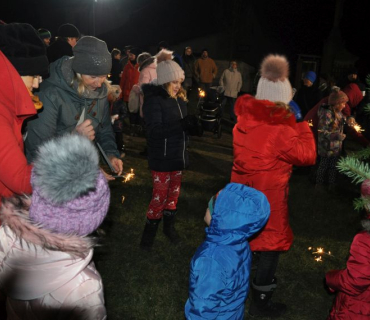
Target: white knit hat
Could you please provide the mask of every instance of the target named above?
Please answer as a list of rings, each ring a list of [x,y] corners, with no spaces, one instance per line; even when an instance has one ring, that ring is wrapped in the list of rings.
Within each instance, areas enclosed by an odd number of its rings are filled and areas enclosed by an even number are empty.
[[[260,71],[261,77],[258,83],[257,89],[256,98],[262,100],[268,100],[274,102],[282,102],[288,104],[292,99],[292,88],[290,83],[288,79],[289,73],[289,64],[284,56],[274,55],[271,54],[264,58],[262,62]]]
[[[157,65],[157,84],[160,85],[173,81],[181,79],[184,80],[185,76],[184,77],[184,72],[180,66],[176,62],[172,60],[172,52],[165,49],[163,49],[156,55]]]

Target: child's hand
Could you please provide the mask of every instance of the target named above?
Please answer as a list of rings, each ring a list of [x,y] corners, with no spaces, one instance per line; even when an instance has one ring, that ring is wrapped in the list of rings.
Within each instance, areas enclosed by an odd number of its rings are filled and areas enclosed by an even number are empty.
[[[115,120],[116,120],[120,117],[119,116],[117,113],[116,115],[112,115],[111,118],[111,123],[113,124]]]

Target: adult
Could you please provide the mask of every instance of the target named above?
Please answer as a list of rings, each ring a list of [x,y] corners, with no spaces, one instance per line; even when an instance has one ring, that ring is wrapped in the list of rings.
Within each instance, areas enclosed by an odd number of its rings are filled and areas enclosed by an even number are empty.
[[[23,140],[21,130],[23,123],[25,119],[36,114],[36,108],[40,109],[42,106],[37,97],[31,92],[39,86],[40,74],[47,72],[48,68],[48,63],[45,47],[37,32],[31,25],[22,23],[13,23],[0,26],[0,118],[0,207],[2,197],[9,197],[14,194],[31,193],[30,177],[32,166],[28,165],[23,148]]]
[[[125,103],[128,104],[131,91],[134,85],[138,84],[140,74],[138,70],[139,66],[137,62],[137,58],[141,51],[135,47],[130,49],[128,56],[128,61],[126,65],[123,70],[120,82],[120,86],[122,91],[121,95]],[[140,118],[139,107],[138,110],[130,111],[129,109],[130,131],[130,135],[137,135],[140,125]]]
[[[312,71],[309,71],[304,74],[303,79],[303,85],[300,87],[295,95],[293,100],[297,103],[301,110],[303,118],[311,108],[312,108],[321,100],[322,96],[321,92],[315,84],[316,78],[316,73]]]
[[[184,73],[185,73],[185,79],[182,85],[185,90],[186,90],[188,98],[189,96],[190,91],[193,86],[194,71],[196,59],[193,54],[192,49],[190,46],[186,46],[188,47],[185,47],[184,52],[182,56]]]
[[[80,33],[76,26],[68,23],[62,25],[58,28],[57,35],[55,42],[50,45],[47,49],[47,55],[50,63],[54,62],[64,56],[69,56],[69,57],[73,56],[73,48],[77,42],[80,37]]]
[[[21,130],[24,120],[32,115],[36,114],[36,108],[43,106],[33,94],[32,90],[38,88],[41,74],[47,73],[48,67],[48,61],[46,55],[46,49],[36,30],[30,24],[23,24],[13,23],[11,24],[0,24],[0,137],[0,206],[1,208],[2,198],[11,196],[17,194],[31,193],[32,189],[30,181],[32,166],[27,164],[26,158],[24,154],[23,141]],[[0,291],[0,319],[6,319],[5,297]]]
[[[153,181],[153,189],[152,198],[146,216],[146,222],[140,245],[145,250],[151,250],[159,224],[163,216],[164,222],[163,231],[170,241],[176,243],[180,240],[175,227],[175,216],[177,212],[177,204],[180,193],[182,172],[188,165],[188,154],[187,147],[188,139],[187,132],[188,124],[186,96],[181,84],[184,79],[184,72],[176,62],[172,61],[171,51],[163,50],[157,55],[157,81],[142,86],[144,97],[143,111],[147,135],[148,161]]]
[[[48,47],[50,46],[51,36],[51,32],[48,30],[43,28],[39,28],[38,31],[38,33],[40,37],[43,41],[46,47]]]
[[[339,80],[337,85],[343,90],[346,87],[351,84],[355,84],[359,86],[360,90],[361,91],[365,91],[365,85],[361,82],[360,81],[358,77],[358,71],[356,67],[352,67],[348,68],[345,74],[342,79]]]
[[[195,64],[195,71],[194,69],[196,79],[202,88],[208,93],[213,81],[215,78],[217,74],[217,67],[213,59],[209,58],[208,51],[207,49],[203,49],[201,53],[201,58],[198,59]]]
[[[289,65],[285,57],[276,55],[268,55],[261,64],[261,77],[258,84],[256,98],[249,95],[243,95],[236,100],[235,111],[238,121],[233,130],[233,136],[234,158],[232,170],[231,181],[244,184],[263,192],[268,198],[271,208],[271,215],[265,227],[250,240],[251,251],[258,252],[260,258],[252,285],[252,292],[253,296],[249,312],[253,316],[279,317],[285,313],[286,305],[282,303],[275,303],[271,301],[272,295],[277,286],[277,281],[275,275],[280,253],[289,250],[293,240],[293,234],[289,224],[288,207],[289,181],[292,171],[292,166],[314,165],[316,157],[316,150],[313,136],[307,122],[296,123],[295,117],[287,104],[292,100],[292,88],[288,79]]]
[[[119,85],[120,81],[121,71],[122,73],[121,65],[120,60],[121,62],[121,52],[119,49],[115,48],[111,51],[112,63],[111,75],[110,80],[113,85]]]
[[[237,61],[231,61],[229,68],[224,71],[220,79],[219,84],[224,87],[224,98],[221,105],[225,106],[227,102],[230,108],[229,112],[231,121],[236,122],[236,117],[234,111],[234,105],[239,92],[242,86],[242,80],[241,73],[237,69]]]
[[[105,42],[94,37],[86,36],[79,40],[78,44],[73,49],[74,57],[63,57],[50,65],[50,77],[42,83],[38,95],[44,103],[44,109],[38,113],[37,117],[28,123],[28,134],[25,142],[27,159],[31,163],[35,157],[38,146],[44,141],[52,137],[62,135],[68,132],[77,132],[87,136],[91,140],[96,140],[110,159],[115,170],[119,175],[122,171],[122,162],[116,145],[111,123],[108,100],[107,101],[108,87],[107,76],[111,69],[111,57]],[[108,180],[115,178],[107,175]]]

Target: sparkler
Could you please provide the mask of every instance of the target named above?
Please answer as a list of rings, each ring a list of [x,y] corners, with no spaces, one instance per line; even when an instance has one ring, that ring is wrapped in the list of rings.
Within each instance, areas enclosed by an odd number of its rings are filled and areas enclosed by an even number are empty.
[[[131,168],[131,169],[130,173],[127,173],[122,176],[123,180],[122,182],[125,183],[132,179],[135,176],[134,169]]]
[[[315,249],[317,250],[312,252],[313,255],[317,255],[314,258],[315,261],[318,262],[323,262],[324,260],[322,259],[323,255],[327,255],[333,257],[334,257],[331,253],[330,251],[326,252],[325,252],[323,247],[318,247]],[[308,247],[308,249],[309,251],[314,250],[316,250],[312,248],[314,247]]]
[[[307,121],[309,126],[312,127],[313,126],[313,122],[311,118],[310,120]]]
[[[199,98],[197,106],[198,109],[199,107],[199,106],[201,99],[205,97],[206,95],[205,91],[200,88],[198,88],[198,92]]]
[[[362,132],[366,130],[362,129],[360,125],[356,123],[356,125],[355,123],[352,127],[356,130],[356,132],[360,133],[358,132]]]

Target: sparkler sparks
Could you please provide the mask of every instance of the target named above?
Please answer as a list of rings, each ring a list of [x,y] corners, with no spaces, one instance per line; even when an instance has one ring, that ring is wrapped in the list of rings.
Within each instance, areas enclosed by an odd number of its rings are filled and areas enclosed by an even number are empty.
[[[206,97],[205,96],[205,91],[200,88],[198,88],[199,93],[199,97],[202,98]]]
[[[308,247],[308,251],[314,251],[311,253],[314,255],[315,255],[314,260],[317,262],[323,262],[323,256],[326,255],[333,257],[334,257],[331,253],[330,251],[326,252],[325,251],[323,247],[317,247],[315,251],[312,250],[315,250],[313,247]]]
[[[134,169],[131,168],[131,172],[124,175],[123,176],[123,181],[121,182],[125,183],[132,179],[135,175],[133,171]]]
[[[353,124],[353,128],[357,131],[356,132],[360,133],[358,132],[362,132],[366,130],[362,129],[360,125],[356,124],[354,125]]]
[[[313,122],[312,119],[307,121],[309,126],[312,127],[313,126]]]

